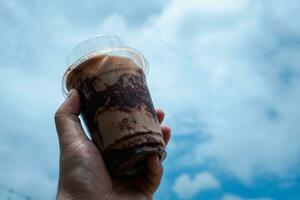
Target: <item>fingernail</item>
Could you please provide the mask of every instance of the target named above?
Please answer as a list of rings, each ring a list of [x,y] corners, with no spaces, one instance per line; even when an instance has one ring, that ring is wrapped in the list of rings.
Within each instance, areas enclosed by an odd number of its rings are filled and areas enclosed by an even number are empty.
[[[69,98],[73,95],[74,91],[74,89],[71,89],[68,93],[67,99],[68,98]]]

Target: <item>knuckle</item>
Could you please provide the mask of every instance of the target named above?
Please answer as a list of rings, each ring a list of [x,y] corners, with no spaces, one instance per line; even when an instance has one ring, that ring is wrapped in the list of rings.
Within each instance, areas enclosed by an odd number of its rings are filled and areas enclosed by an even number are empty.
[[[80,119],[76,116],[72,114],[63,112],[57,111],[54,116],[55,122],[63,121],[67,120],[71,120],[76,122],[80,122]]]

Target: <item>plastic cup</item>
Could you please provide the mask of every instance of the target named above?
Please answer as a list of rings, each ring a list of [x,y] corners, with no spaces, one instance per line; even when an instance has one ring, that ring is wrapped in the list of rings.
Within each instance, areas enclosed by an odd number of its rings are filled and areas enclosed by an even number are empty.
[[[68,56],[68,67],[63,77],[63,91],[65,94],[72,88],[76,89],[80,95],[82,116],[93,141],[103,156],[107,168],[112,176],[119,177],[129,177],[138,174],[147,168],[147,157],[151,154],[157,154],[162,162],[166,156],[164,140],[148,88],[145,75],[148,71],[148,65],[146,60],[140,52],[133,48],[126,46],[122,40],[117,36],[105,35],[101,35],[84,41],[75,47]]]

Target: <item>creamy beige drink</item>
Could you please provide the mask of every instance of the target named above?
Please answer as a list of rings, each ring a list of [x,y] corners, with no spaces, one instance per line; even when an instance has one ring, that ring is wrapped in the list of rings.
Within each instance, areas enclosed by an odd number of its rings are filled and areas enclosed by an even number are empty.
[[[146,82],[145,74],[142,68],[129,57],[105,54],[99,54],[91,57],[82,62],[71,71],[66,78],[66,86],[67,90],[74,88],[78,90],[80,94],[82,107],[82,115],[93,140],[102,154],[108,169],[112,175],[118,177],[135,175],[145,169],[147,156],[151,154],[158,154],[162,161],[166,156],[165,145],[160,127]]]

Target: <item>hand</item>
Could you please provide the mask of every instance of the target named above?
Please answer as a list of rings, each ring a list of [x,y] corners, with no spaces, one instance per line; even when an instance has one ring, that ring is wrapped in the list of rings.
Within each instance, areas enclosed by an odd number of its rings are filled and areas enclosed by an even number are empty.
[[[87,138],[85,134],[78,117],[80,113],[80,99],[77,90],[71,90],[68,97],[55,114],[55,121],[59,139],[60,151],[60,168],[58,190],[56,200],[63,200],[118,200],[128,199],[132,200],[150,199],[159,186],[163,170],[157,155],[152,155],[148,157],[148,168],[144,174],[132,180],[126,182],[112,179],[108,172],[100,153],[93,142]],[[166,126],[161,127],[166,145],[170,138],[171,129]],[[163,111],[157,109],[156,113],[160,123],[163,121],[164,115]]]

